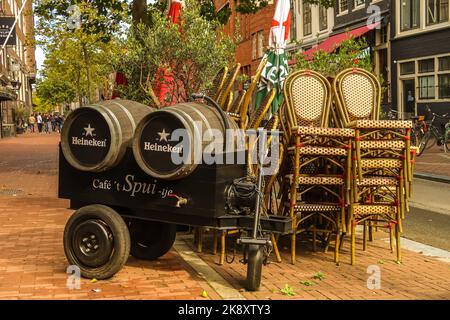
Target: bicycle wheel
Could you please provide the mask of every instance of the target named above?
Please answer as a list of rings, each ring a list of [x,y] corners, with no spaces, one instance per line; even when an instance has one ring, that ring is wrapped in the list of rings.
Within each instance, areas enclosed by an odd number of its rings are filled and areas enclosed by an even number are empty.
[[[425,150],[427,146],[430,139],[431,133],[432,132],[428,131],[426,133],[418,137],[418,142],[419,142],[417,146],[418,148],[417,156],[421,156]]]

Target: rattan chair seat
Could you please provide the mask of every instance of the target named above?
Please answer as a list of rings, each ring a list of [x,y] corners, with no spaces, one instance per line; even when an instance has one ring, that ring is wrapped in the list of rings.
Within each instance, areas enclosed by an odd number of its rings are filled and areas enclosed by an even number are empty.
[[[402,150],[407,147],[406,146],[406,142],[405,141],[397,140],[364,140],[360,142],[360,145],[361,149],[388,149],[386,150],[394,149],[398,149]]]
[[[355,132],[353,129],[345,128],[330,128],[312,127],[308,127],[302,126],[300,127],[295,127],[291,130],[299,135],[316,136],[341,137],[346,137],[350,138],[355,136]]]
[[[412,122],[410,121],[396,120],[371,120],[365,119],[363,120],[359,120],[353,121],[349,123],[348,127],[352,128],[363,129],[407,129],[412,128]]]

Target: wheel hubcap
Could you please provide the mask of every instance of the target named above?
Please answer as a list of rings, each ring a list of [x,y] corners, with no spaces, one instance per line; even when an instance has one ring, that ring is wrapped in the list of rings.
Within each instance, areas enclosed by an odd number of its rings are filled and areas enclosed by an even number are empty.
[[[83,265],[90,267],[99,267],[108,262],[113,252],[113,236],[111,231],[104,221],[91,219],[93,220],[88,220],[81,223],[75,228],[72,244],[72,248],[75,256]]]

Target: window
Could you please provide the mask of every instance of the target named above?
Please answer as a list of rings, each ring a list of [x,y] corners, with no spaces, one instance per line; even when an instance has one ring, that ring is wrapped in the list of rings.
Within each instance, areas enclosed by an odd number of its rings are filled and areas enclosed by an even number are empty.
[[[328,29],[328,10],[327,8],[323,6],[319,6],[319,27],[320,31],[322,31]]]
[[[256,33],[252,35],[252,58],[253,60],[257,59],[257,33]]]
[[[420,0],[401,0],[401,31],[404,31],[420,27]]]
[[[380,43],[383,44],[388,42],[388,29],[387,25],[383,27],[382,27],[380,31]]]
[[[311,6],[309,3],[303,2],[303,32],[304,36],[310,35],[312,32],[312,19]]]
[[[435,60],[434,58],[432,59],[420,60],[419,63],[419,73],[425,73],[434,72],[434,66]]]
[[[341,13],[342,13],[348,10],[348,0],[339,0],[338,5],[338,12]]]
[[[433,75],[434,76],[429,76],[419,77],[419,95],[420,99],[434,99],[435,97],[435,76]]]
[[[355,0],[354,3],[354,8],[364,5],[365,5],[365,0]]]
[[[292,13],[291,19],[289,35],[291,41],[296,39],[297,37],[297,32],[296,28],[297,22],[297,17],[295,9],[295,1],[291,0],[290,2],[291,8],[291,15]]]
[[[426,19],[427,25],[430,25],[448,21],[449,5],[449,0],[427,0],[426,9]]]
[[[241,15],[241,30],[242,40],[246,40],[249,38],[250,26],[249,27],[250,21],[249,17],[246,13],[246,15]]]
[[[400,66],[400,74],[402,75],[415,74],[415,62],[405,62],[407,63],[402,63]]]
[[[262,58],[264,53],[264,32],[262,30],[257,33],[258,34],[257,45],[257,58]]]
[[[439,75],[439,87],[438,85],[439,93],[439,98],[442,99],[450,98],[450,74],[445,74],[443,75]]]
[[[439,58],[439,71],[450,71],[450,56],[446,56],[448,57],[443,57]]]

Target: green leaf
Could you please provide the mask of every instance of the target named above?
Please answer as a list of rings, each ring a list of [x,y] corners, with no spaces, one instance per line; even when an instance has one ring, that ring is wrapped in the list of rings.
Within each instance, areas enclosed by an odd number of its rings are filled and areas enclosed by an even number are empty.
[[[300,285],[301,284],[305,286],[313,286],[314,284],[315,283],[307,280],[303,281],[300,281]]]
[[[317,271],[316,275],[315,273],[313,277],[315,279],[317,279],[321,281],[325,279],[325,277],[323,273],[319,271],[318,273]]]
[[[294,296],[297,294],[293,291],[295,290],[287,284],[285,284],[284,288],[280,290],[281,293],[288,296]]]

